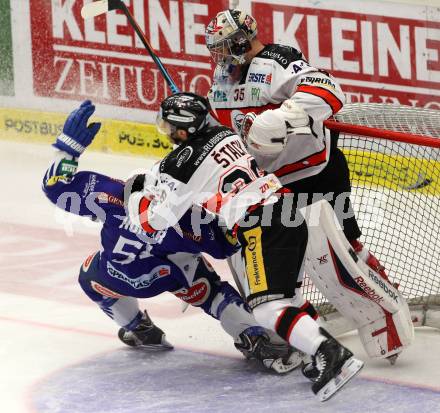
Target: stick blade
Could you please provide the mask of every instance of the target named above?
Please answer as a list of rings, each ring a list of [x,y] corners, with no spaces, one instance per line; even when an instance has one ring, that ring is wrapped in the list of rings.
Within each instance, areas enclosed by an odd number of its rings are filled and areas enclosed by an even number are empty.
[[[98,0],[100,1],[95,1],[91,3],[85,4],[82,8],[81,12],[81,16],[85,19],[89,19],[108,12],[109,11],[109,7],[108,0]]]

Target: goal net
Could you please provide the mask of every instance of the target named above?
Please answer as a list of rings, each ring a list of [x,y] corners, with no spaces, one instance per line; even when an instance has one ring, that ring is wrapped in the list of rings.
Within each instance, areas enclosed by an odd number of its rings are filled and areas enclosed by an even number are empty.
[[[362,233],[361,241],[383,264],[391,281],[400,284],[399,289],[408,300],[416,326],[425,325],[440,328],[440,111],[381,104],[349,104],[327,124],[330,129],[341,131],[338,144],[346,156],[349,166],[352,185],[352,202]],[[304,282],[304,294],[314,304],[325,319],[335,322],[340,316],[315,288],[307,276]],[[338,333],[351,330],[343,321],[339,323]]]

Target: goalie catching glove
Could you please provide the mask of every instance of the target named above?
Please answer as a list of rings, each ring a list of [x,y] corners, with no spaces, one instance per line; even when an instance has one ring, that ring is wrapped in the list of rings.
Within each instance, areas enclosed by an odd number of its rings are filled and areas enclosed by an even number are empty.
[[[275,155],[282,151],[291,135],[307,135],[312,134],[310,126],[310,118],[301,106],[297,104],[292,100],[285,100],[279,109],[271,110],[267,110],[258,115],[252,112],[248,113],[244,118],[241,127],[240,134],[243,140],[248,147],[262,154],[269,155]]]

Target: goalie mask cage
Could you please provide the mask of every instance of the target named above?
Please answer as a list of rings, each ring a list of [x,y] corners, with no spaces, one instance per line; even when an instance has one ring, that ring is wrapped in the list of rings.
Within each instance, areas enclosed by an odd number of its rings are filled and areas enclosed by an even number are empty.
[[[352,186],[352,203],[362,233],[361,241],[383,264],[391,281],[399,284],[399,289],[409,303],[415,327],[423,325],[440,328],[440,111],[382,104],[349,104],[331,120],[326,122],[327,128],[341,132],[337,145],[344,153],[348,161]],[[339,334],[353,329],[315,288],[306,275],[303,290],[305,295],[317,308],[321,316],[328,321],[334,334]]]

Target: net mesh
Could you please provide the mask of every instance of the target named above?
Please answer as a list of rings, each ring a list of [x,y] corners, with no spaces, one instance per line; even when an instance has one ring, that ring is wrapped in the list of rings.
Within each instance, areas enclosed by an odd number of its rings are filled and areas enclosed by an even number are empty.
[[[384,265],[391,280],[400,284],[399,289],[412,305],[440,305],[440,149],[419,145],[416,141],[412,144],[362,136],[340,135],[338,146],[343,150],[349,164],[352,187],[352,202],[362,233],[361,241]],[[346,105],[337,116],[337,120],[342,122],[427,136],[440,139],[440,111],[371,104]],[[306,276],[304,283],[304,291],[307,298],[317,306],[322,316],[335,310],[331,307]]]
[[[334,118],[341,122],[356,125],[366,126],[381,129],[416,135],[422,135],[440,139],[440,112],[436,110],[417,108],[406,106],[389,105],[385,104],[347,104]]]

